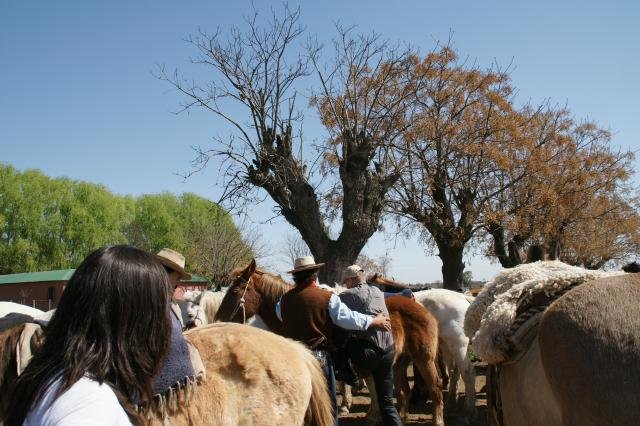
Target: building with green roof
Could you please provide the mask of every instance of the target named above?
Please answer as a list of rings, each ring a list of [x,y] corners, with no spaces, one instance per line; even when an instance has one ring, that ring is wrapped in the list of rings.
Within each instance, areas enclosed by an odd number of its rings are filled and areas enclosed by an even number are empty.
[[[45,311],[56,308],[66,284],[76,270],[74,269],[64,269],[51,271],[35,272],[0,275],[0,301],[9,301],[26,305]],[[190,280],[181,281],[181,286],[186,290],[206,290],[211,282],[207,278],[193,273]]]

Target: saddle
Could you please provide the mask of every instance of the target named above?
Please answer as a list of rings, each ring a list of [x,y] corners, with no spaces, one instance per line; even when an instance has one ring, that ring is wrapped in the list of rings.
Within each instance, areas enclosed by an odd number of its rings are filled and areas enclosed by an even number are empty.
[[[567,286],[556,292],[551,294],[541,289],[526,295],[521,295],[517,303],[515,318],[510,328],[506,337],[507,347],[505,363],[510,363],[517,362],[529,348],[533,340],[537,335],[539,322],[545,310],[556,300],[565,294],[570,290],[579,286],[585,281],[578,281]]]

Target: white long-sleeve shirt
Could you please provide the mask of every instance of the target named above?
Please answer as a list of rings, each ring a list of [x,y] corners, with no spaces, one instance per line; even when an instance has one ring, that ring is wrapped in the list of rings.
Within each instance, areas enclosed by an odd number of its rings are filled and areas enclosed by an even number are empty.
[[[351,310],[348,306],[341,302],[340,298],[336,295],[332,294],[329,300],[329,304],[328,308],[330,318],[334,324],[344,329],[362,331],[368,329],[372,322],[373,317]],[[281,299],[276,305],[275,311],[278,318],[282,321],[281,306]]]
[[[112,389],[106,384],[101,384],[84,376],[75,383],[53,402],[53,396],[61,384],[60,378],[52,384],[37,403],[33,409],[29,411],[22,426],[120,426],[131,425],[130,421]]]

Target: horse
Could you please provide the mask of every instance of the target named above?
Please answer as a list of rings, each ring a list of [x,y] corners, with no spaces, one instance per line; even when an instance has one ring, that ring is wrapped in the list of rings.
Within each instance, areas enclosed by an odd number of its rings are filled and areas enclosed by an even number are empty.
[[[197,304],[190,301],[184,300],[177,300],[175,303],[179,306],[182,318],[182,322],[187,330],[188,329],[205,325],[209,323],[206,313],[205,309],[201,306]]]
[[[154,411],[149,420],[151,425],[161,425],[169,423],[175,425],[224,425],[235,424],[258,425],[307,424],[327,426],[333,425],[334,419],[323,372],[313,355],[301,344],[259,329],[239,324],[220,323],[195,328],[184,333],[185,337],[198,349],[206,370],[206,378],[202,380],[189,400],[179,399],[177,405],[168,411],[169,418],[164,418]],[[7,396],[16,382],[16,344],[25,326],[21,324],[0,333],[0,393]],[[0,400],[0,425],[7,417],[7,397]]]
[[[501,420],[506,425],[574,425],[635,424],[640,416],[640,369],[640,317],[637,312],[640,301],[640,277],[636,274],[608,273],[569,266],[558,261],[541,261],[521,265],[498,274],[482,291],[468,310],[465,320],[465,331],[472,340],[473,350],[490,364],[491,397],[500,400],[489,407],[490,421],[495,424]]]
[[[25,305],[12,302],[0,301],[0,317],[4,317],[6,315],[10,313],[19,313],[29,315],[32,317],[36,317],[40,315],[44,314],[44,311]]]
[[[437,320],[420,305],[405,297],[399,296],[385,299],[391,320],[396,352],[394,363],[394,381],[400,414],[403,420],[407,419],[410,389],[407,376],[408,363],[412,361],[425,383],[433,403],[433,417],[435,425],[443,425],[443,404],[441,382],[436,365],[438,338]],[[245,267],[236,268],[231,274],[233,281],[226,294],[216,316],[216,320],[245,323],[248,318],[259,315],[274,333],[282,334],[282,324],[275,314],[275,306],[283,294],[292,288],[291,284],[278,277],[256,268],[255,259]],[[372,415],[379,417],[376,398],[372,397]],[[371,377],[368,374],[367,384],[373,396]]]
[[[220,291],[186,291],[182,299],[186,301],[191,302],[203,308],[206,315],[206,319],[207,323],[213,323],[217,311],[221,303],[226,291],[224,289]]]
[[[455,407],[458,380],[461,374],[465,385],[465,413],[473,418],[475,414],[475,370],[469,356],[469,340],[464,331],[464,322],[465,314],[470,304],[468,298],[462,293],[444,289],[432,289],[419,291],[413,293],[415,300],[424,306],[436,319],[438,323],[438,333],[440,341],[439,347],[450,378],[450,386],[445,407]],[[367,278],[369,282],[379,285],[391,286],[398,288],[407,287],[390,279],[375,274]]]

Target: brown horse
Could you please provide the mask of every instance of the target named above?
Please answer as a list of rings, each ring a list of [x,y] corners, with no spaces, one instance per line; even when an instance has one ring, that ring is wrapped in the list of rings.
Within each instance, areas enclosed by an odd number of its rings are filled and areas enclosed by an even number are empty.
[[[466,312],[469,306],[469,301],[466,296],[461,293],[444,289],[421,290],[413,293],[415,300],[423,306],[435,317],[438,322],[441,358],[445,365],[450,379],[448,396],[445,406],[449,410],[454,408],[457,404],[457,385],[461,374],[465,384],[465,410],[467,415],[471,417],[475,416],[475,370],[468,353],[469,339],[464,333],[464,321]],[[398,288],[407,287],[402,284],[381,276],[377,273],[368,277],[368,281],[375,284]]]
[[[199,351],[206,369],[206,379],[200,383],[188,404],[181,401],[169,414],[170,425],[224,425],[235,424],[258,425],[307,424],[333,426],[332,408],[326,389],[324,375],[313,355],[301,344],[253,327],[235,324],[214,324],[196,328],[184,333],[187,338]],[[16,380],[16,364],[15,345],[24,327],[23,323],[0,334],[0,420],[1,425],[7,413],[6,398]],[[161,417],[152,417],[149,424],[161,425],[166,424]]]
[[[420,305],[405,297],[390,297],[386,301],[391,321],[396,351],[394,366],[394,379],[400,414],[403,419],[407,418],[410,389],[407,377],[407,367],[409,362],[413,362],[426,385],[433,403],[433,416],[435,425],[443,425],[443,404],[441,382],[436,366],[436,357],[438,345],[438,328],[436,319]],[[275,306],[283,294],[293,287],[281,278],[257,269],[255,260],[245,267],[239,268],[232,272],[233,284],[229,287],[216,316],[216,320],[243,322],[255,315],[259,315],[267,326],[276,333],[282,333],[282,325],[275,313]]]
[[[640,314],[640,276],[633,274],[618,275],[572,267],[561,263],[543,261],[519,266],[503,272],[490,282],[467,312],[465,331],[473,337],[473,348],[492,363],[491,384],[500,403],[488,407],[492,420],[502,418],[504,425],[617,425],[636,424],[640,415]],[[508,303],[516,296],[519,303],[515,311],[508,307]],[[507,322],[512,312],[525,321]],[[529,296],[523,289],[544,290]],[[550,307],[541,313],[548,302]]]

